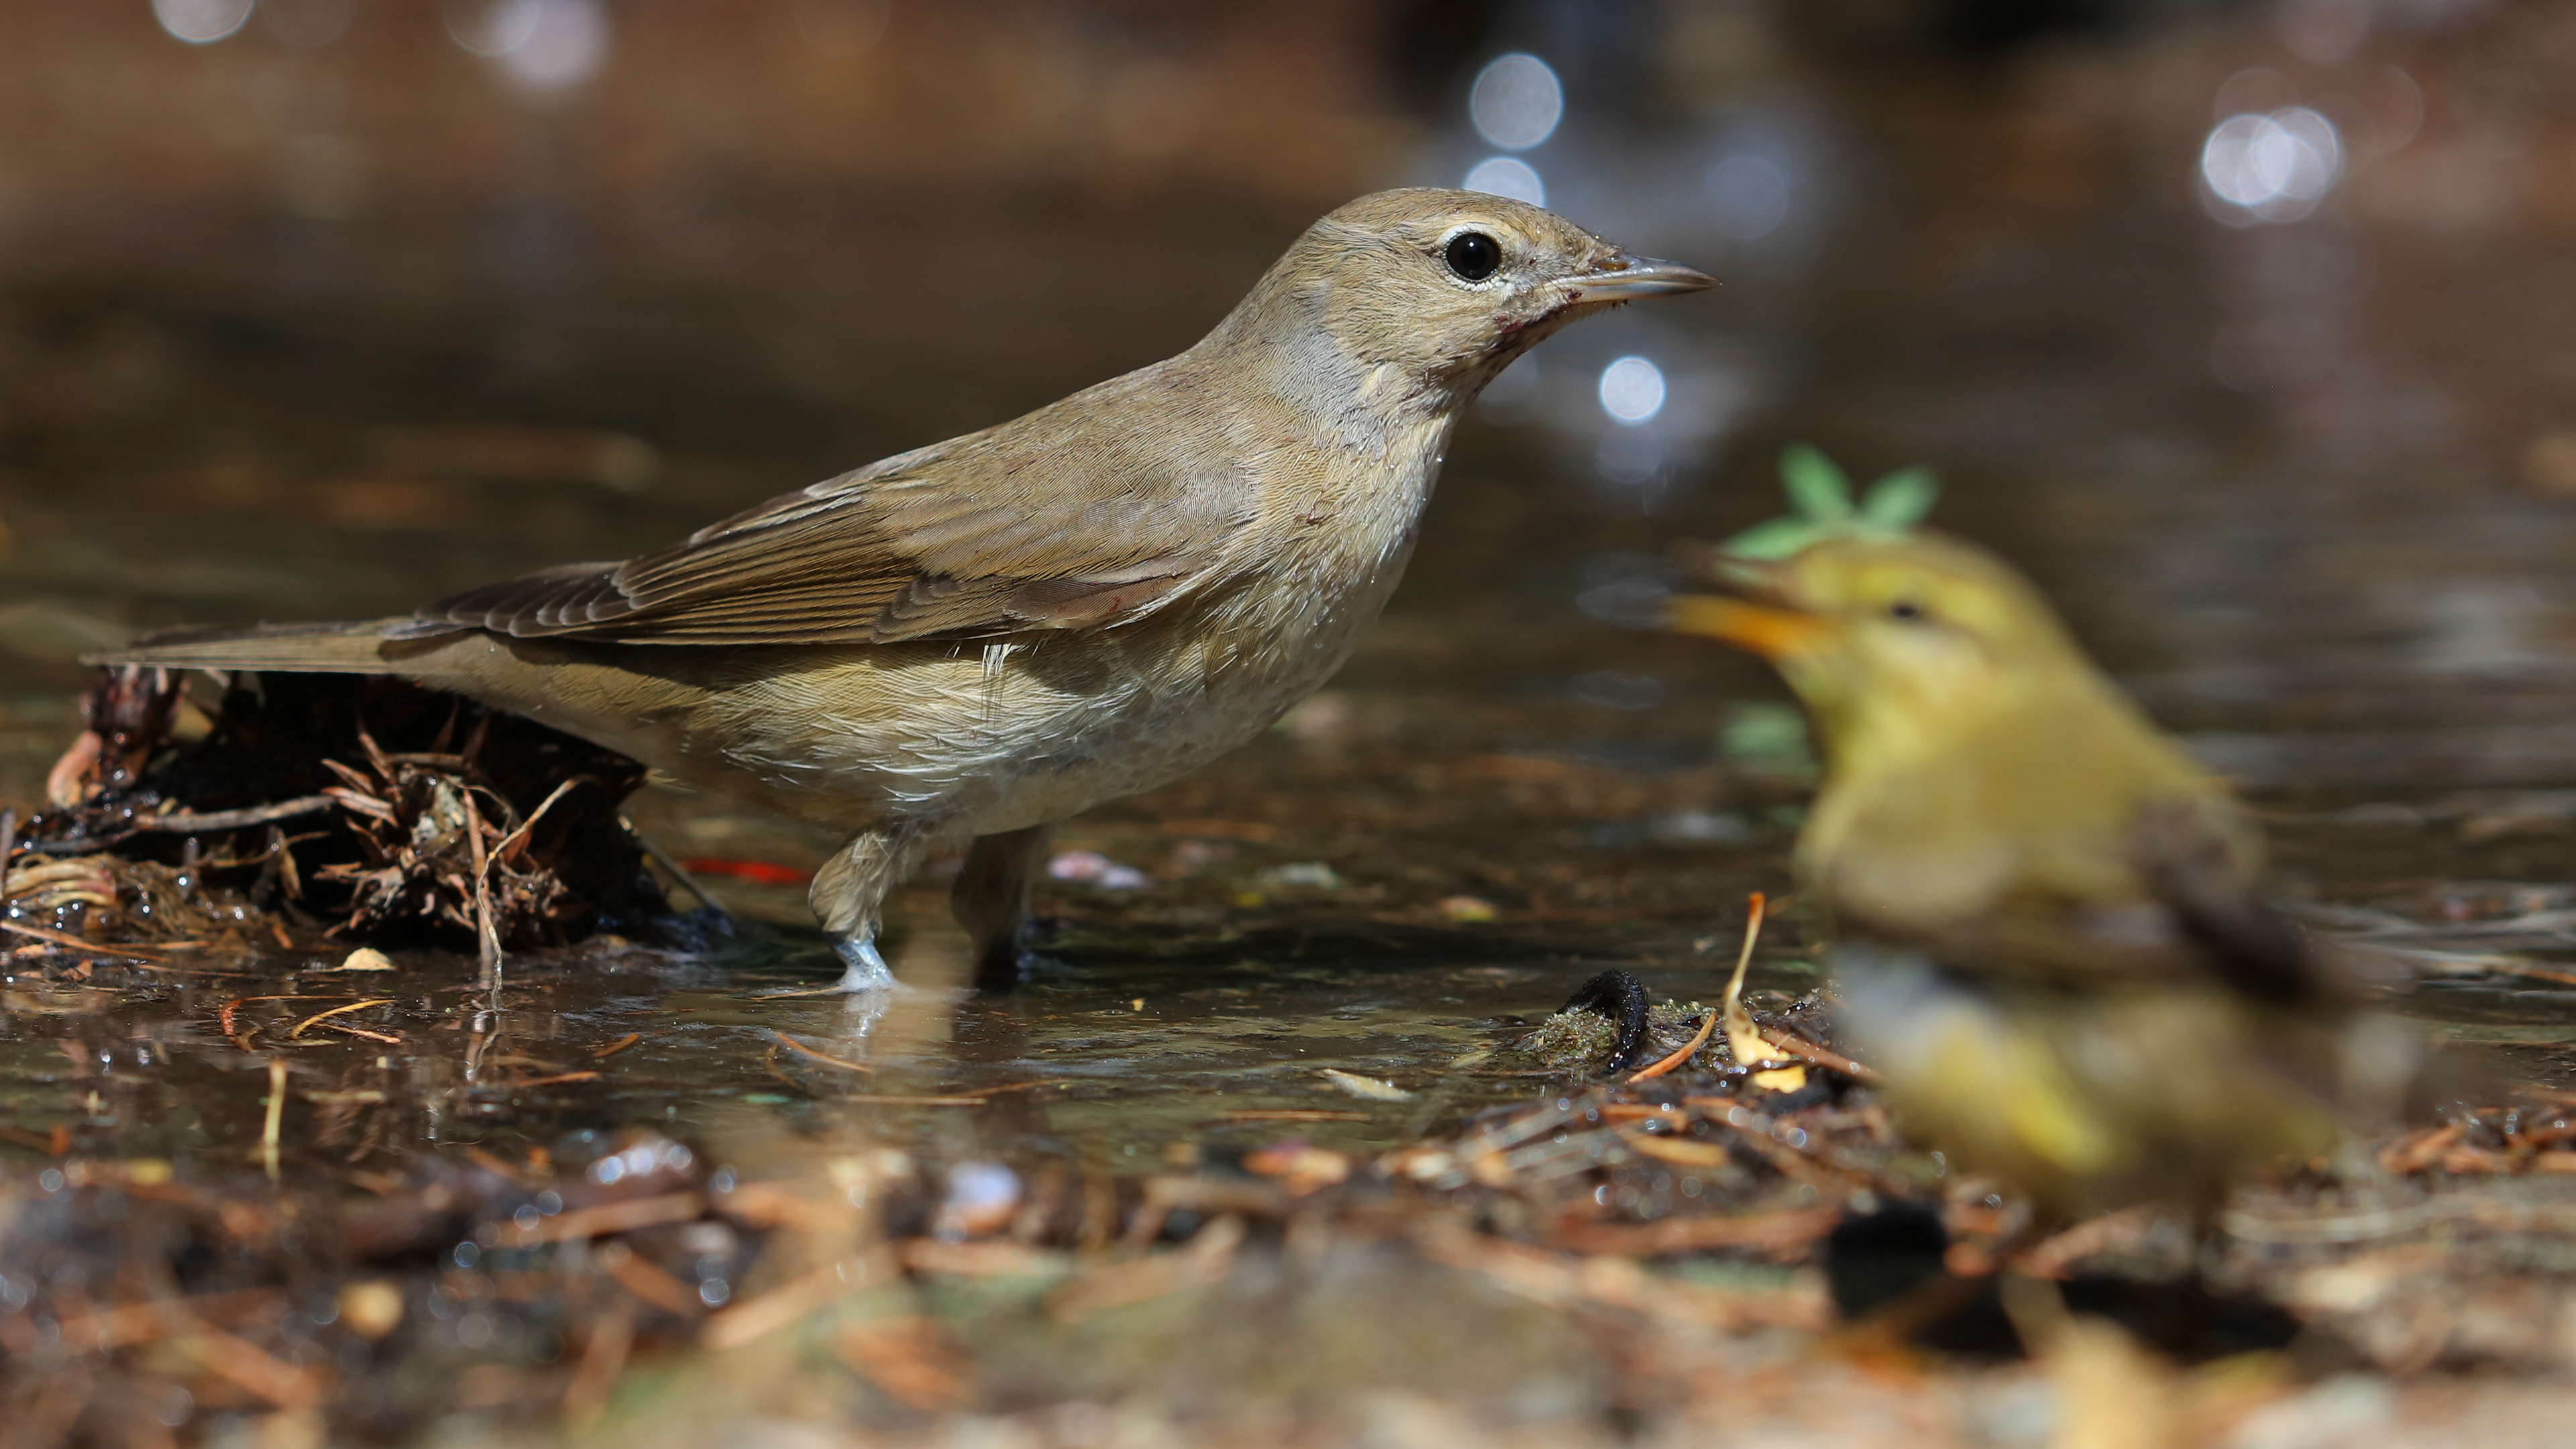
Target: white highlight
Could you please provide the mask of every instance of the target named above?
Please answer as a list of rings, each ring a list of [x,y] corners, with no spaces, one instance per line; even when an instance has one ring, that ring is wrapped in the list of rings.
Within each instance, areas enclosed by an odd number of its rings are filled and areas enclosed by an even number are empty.
[[[1495,156],[1482,161],[1469,172],[1462,182],[1463,189],[1510,197],[1537,206],[1546,205],[1546,194],[1543,180],[1531,166],[1515,157]]]
[[[513,80],[534,91],[560,90],[587,80],[605,60],[610,35],[608,14],[599,0],[495,0],[483,5],[449,5],[446,20],[450,36],[462,49],[497,60]]]
[[[1631,355],[1619,358],[1608,365],[1599,377],[1598,394],[1602,409],[1616,421],[1633,427],[1653,419],[1664,407],[1667,396],[1667,384],[1662,370],[1646,357]]]
[[[1477,131],[1491,144],[1506,150],[1526,150],[1544,143],[1560,123],[1564,107],[1562,87],[1553,69],[1537,57],[1524,53],[1511,53],[1492,61],[1480,72],[1472,88],[1469,103],[1470,118]]]
[[[154,16],[164,30],[174,38],[189,44],[207,44],[222,40],[236,33],[251,16],[254,0],[151,0]]]
[[[2239,214],[2220,217],[2233,223],[2250,218],[2281,223],[2305,217],[2332,186],[2341,171],[2343,148],[2332,122],[2311,108],[2289,107],[2266,114],[2237,114],[2219,123],[2208,136],[2201,157],[2200,173],[2210,195]]]

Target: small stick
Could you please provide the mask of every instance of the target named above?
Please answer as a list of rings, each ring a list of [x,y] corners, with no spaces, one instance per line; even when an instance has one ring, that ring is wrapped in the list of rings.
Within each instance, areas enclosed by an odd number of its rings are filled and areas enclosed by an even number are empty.
[[[480,968],[479,984],[497,992],[501,982],[500,974],[502,957],[491,905],[488,858],[483,839],[483,822],[470,788],[462,792],[466,809],[471,862],[474,878],[474,899]]]
[[[676,859],[632,824],[630,820],[621,814],[619,821],[650,859],[697,899],[703,908],[712,909],[730,921],[731,915],[709,895],[704,888]]]
[[[19,821],[15,809],[0,810],[0,908],[5,908],[9,893],[7,881],[9,858],[15,853],[17,832]]]
[[[1698,1030],[1686,1044],[1666,1057],[1632,1074],[1626,1081],[1629,1086],[1667,1074],[1688,1061],[1705,1045],[1713,1034],[1721,1013],[1713,1011],[1705,1015]]]
[[[169,954],[182,945],[195,946],[202,942],[176,943],[160,947],[147,947],[130,944],[106,945],[91,942],[75,936],[0,918],[0,929],[61,947],[103,955],[128,955],[147,958]]]
[[[1238,1109],[1216,1113],[1216,1120],[1235,1122],[1265,1121],[1314,1122],[1340,1121],[1365,1122],[1372,1120],[1369,1113],[1355,1111],[1316,1109]]]
[[[625,1366],[634,1336],[631,1316],[622,1312],[611,1312],[593,1320],[578,1363],[565,1392],[562,1411],[575,1433],[585,1433],[595,1425],[607,1402],[610,1391]]]
[[[1746,939],[1724,997],[1721,1022],[1738,1065],[1749,1069],[1760,1063],[1781,1059],[1772,1055],[1778,1049],[1763,1035],[1740,1000],[1754,947],[1765,913],[1765,897],[1759,891],[1751,895]],[[1792,1066],[1754,1072],[1747,1080],[1756,1088],[1797,1086],[1804,1083],[1804,1068]]]
[[[783,1032],[773,1030],[771,1034],[776,1041],[804,1056],[833,1067],[865,1074],[872,1074],[874,1069],[869,1065],[828,1055],[805,1045]]]
[[[533,1227],[517,1230],[515,1241],[522,1244],[571,1241],[626,1232],[649,1226],[691,1221],[703,1215],[707,1205],[703,1196],[691,1190],[570,1210],[550,1219],[540,1219]]]
[[[0,1140],[12,1142],[32,1150],[55,1156],[63,1155],[57,1148],[55,1138],[9,1124],[0,1124]]]
[[[1712,1036],[1721,1018],[1731,1016],[1736,1010],[1741,987],[1764,922],[1766,901],[1762,892],[1751,893],[1747,925],[1738,960],[1721,1010],[1709,1013],[1690,1042],[1674,1053],[1632,1075],[1627,1082],[1631,1085],[1663,1075],[1686,1063]],[[1732,1046],[1733,1032],[1730,1022],[1730,1041]]]
[[[129,828],[137,833],[213,833],[294,818],[330,808],[339,802],[330,795],[311,795],[263,806],[215,812],[178,812],[137,818]]]
[[[597,1071],[586,1070],[564,1072],[520,1080],[486,1084],[495,1090],[512,1090],[585,1081],[598,1080],[602,1074]]]
[[[287,1065],[283,1057],[271,1057],[268,1066],[270,1087],[262,1136],[262,1157],[267,1176],[274,1182],[280,1177],[280,1131],[284,1106]]]
[[[1765,1037],[1765,1043],[1776,1050],[1818,1066],[1839,1072],[1861,1082],[1874,1083],[1882,1080],[1882,1074],[1872,1068],[1826,1048],[1785,1033],[1781,1038]]]
[[[318,1013],[301,1021],[290,1031],[288,1040],[292,1041],[302,1036],[305,1030],[327,1018],[371,1006],[390,1003],[395,998],[372,998],[353,1002]]]
[[[558,801],[576,785],[593,782],[586,776],[577,776],[562,781],[518,827],[500,840],[493,848],[492,853],[495,858],[510,856],[530,835],[539,819]]]

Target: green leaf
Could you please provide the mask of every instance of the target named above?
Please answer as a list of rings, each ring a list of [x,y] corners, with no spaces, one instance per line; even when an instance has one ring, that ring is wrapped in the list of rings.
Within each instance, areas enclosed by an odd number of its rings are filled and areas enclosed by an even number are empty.
[[[1818,542],[1837,536],[1882,539],[1901,536],[1927,516],[1939,493],[1937,476],[1928,468],[1918,466],[1893,472],[1877,480],[1856,508],[1850,482],[1843,470],[1812,444],[1796,443],[1784,449],[1779,466],[1790,505],[1790,516],[1773,519],[1737,534],[1717,549],[1719,555],[1754,561],[1783,560]]]
[[[1860,507],[1860,517],[1874,528],[1901,533],[1924,520],[1939,495],[1938,478],[1930,468],[1918,466],[1887,474],[1872,485]]]
[[[1723,554],[1739,558],[1765,560],[1785,559],[1819,539],[1827,531],[1804,518],[1788,517],[1769,520],[1737,534],[1720,546]]]
[[[1842,470],[1818,449],[1808,444],[1793,444],[1783,451],[1780,465],[1783,482],[1795,515],[1814,523],[1843,523],[1853,516],[1850,482]]]

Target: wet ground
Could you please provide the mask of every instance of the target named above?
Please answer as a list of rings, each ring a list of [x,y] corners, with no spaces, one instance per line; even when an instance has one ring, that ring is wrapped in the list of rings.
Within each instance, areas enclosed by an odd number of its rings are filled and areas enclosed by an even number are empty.
[[[95,1294],[120,1222],[148,1223],[207,1330],[122,1330],[142,1359],[18,1321],[31,1275],[0,1269],[0,1348],[64,1376],[12,1399],[46,1437],[293,1444],[407,1434],[793,1440],[821,1421],[907,1434],[962,1408],[998,1443],[1168,1442],[1175,1423],[1249,1443],[1809,1433],[1855,1442],[2084,1443],[2080,1402],[2176,1402],[2249,1444],[2339,1444],[2395,1418],[2529,1434],[2570,1371],[2576,1199],[2497,1135],[2388,1139],[2398,1171],[2375,1185],[2240,1204],[2217,1281],[2288,1306],[2330,1343],[2241,1382],[2064,1338],[2023,1371],[1825,1349],[1816,1208],[1919,1171],[1883,1136],[1821,1181],[1775,1163],[1724,1191],[1787,1246],[1610,1247],[1570,1232],[1573,1186],[1537,1164],[1517,1184],[1407,1173],[1518,1114],[1663,1112],[1507,1050],[1595,970],[1627,966],[1660,997],[1715,1000],[1751,891],[1782,892],[1804,779],[1775,684],[1748,663],[1634,626],[1672,580],[1660,550],[1774,513],[1778,447],[1812,439],[1863,473],[1928,460],[1949,482],[1936,518],[2031,567],[2114,674],[2268,812],[2282,897],[2314,927],[2410,952],[2391,1004],[2513,1085],[2576,1086],[2576,725],[2576,516],[2548,448],[2575,401],[2548,355],[2564,281],[2548,223],[2469,225],[2404,211],[2405,149],[2311,222],[2228,229],[2179,184],[2216,88],[2275,42],[2223,29],[1940,74],[1829,46],[1793,90],[1744,111],[1838,186],[1836,208],[1773,243],[1740,241],[1615,181],[1642,138],[1696,156],[1690,124],[1629,117],[1555,159],[1563,208],[1620,240],[1715,267],[1727,289],[1554,341],[1460,436],[1408,585],[1342,677],[1237,757],[1063,831],[1043,968],[1014,996],[967,996],[940,863],[899,899],[891,956],[916,991],[880,1022],[810,990],[837,974],[792,882],[830,842],[717,799],[649,786],[630,813],[740,921],[735,936],[685,954],[610,941],[512,957],[492,994],[468,951],[397,948],[388,971],[348,971],[345,944],[82,957],[30,939],[0,969],[0,1232]],[[518,198],[479,215],[312,221],[207,202],[17,226],[0,289],[0,800],[29,804],[77,728],[78,651],[170,622],[370,616],[512,571],[649,547],[777,490],[1002,416],[1187,344],[1294,230],[1250,206],[1139,208],[924,193],[801,219],[700,214],[685,232]],[[762,1349],[728,1305],[795,1315],[862,1203],[881,1264],[864,1313]],[[2484,31],[2386,50],[2434,89],[2428,149],[2477,143],[2472,59],[2514,42]],[[1624,351],[1662,358],[1674,396],[1646,459],[1589,404],[1594,377]],[[301,1241],[358,1242],[358,1208],[440,1193],[439,1219],[308,1274],[261,1278]],[[1602,1178],[1596,1205],[1624,1226],[1694,1218],[1668,1179]],[[1813,988],[1792,916],[1767,933],[1752,981],[1770,1007]],[[2089,1249],[2111,1264],[2169,1270],[2189,1246],[2133,1224]],[[1157,1182],[1286,1185],[1206,1203]]]

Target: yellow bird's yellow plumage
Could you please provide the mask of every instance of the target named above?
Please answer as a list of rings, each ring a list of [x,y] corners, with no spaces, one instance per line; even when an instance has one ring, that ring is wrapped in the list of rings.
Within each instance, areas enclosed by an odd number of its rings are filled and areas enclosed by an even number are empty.
[[[1831,536],[1776,564],[1728,563],[1749,597],[1680,599],[1672,623],[1769,657],[1811,712],[1827,771],[1793,858],[1803,903],[1830,939],[1843,1025],[1857,1052],[1887,1075],[1890,1096],[1929,1140],[1971,1169],[2013,1178],[2061,1214],[2158,1198],[2206,1208],[2235,1180],[2330,1146],[2350,1116],[2385,1110],[2416,1074],[2412,1036],[2359,1008],[2343,973],[2259,901],[2262,835],[2234,795],[2165,737],[2088,661],[2029,582],[1988,553],[1954,538]]]

